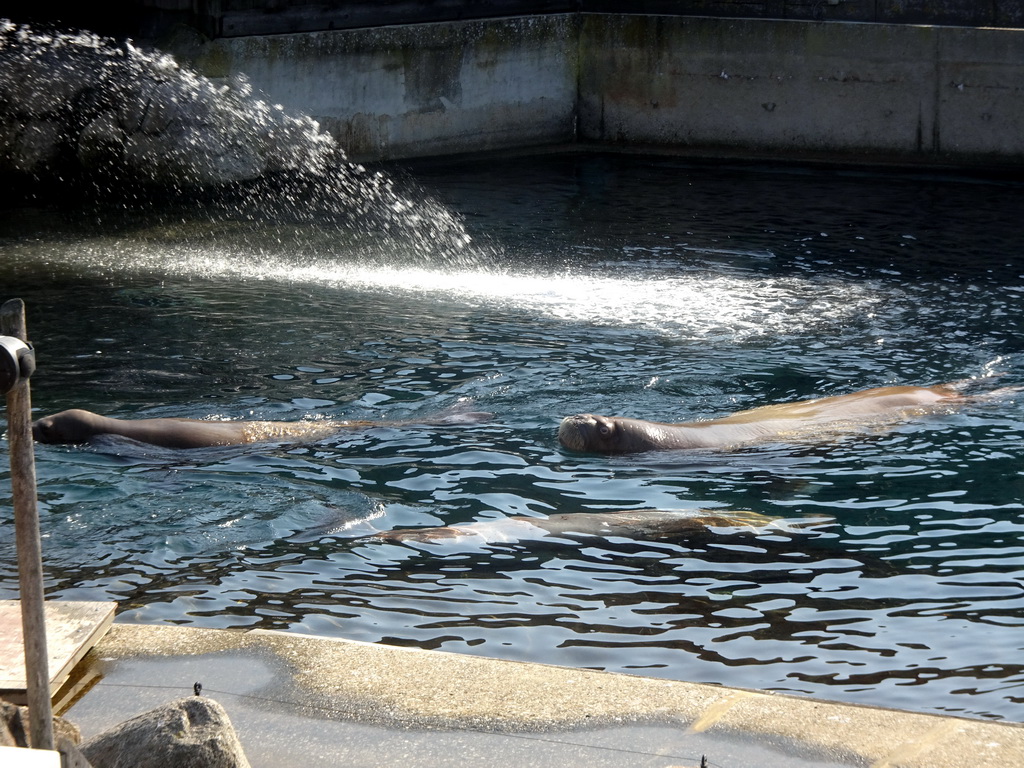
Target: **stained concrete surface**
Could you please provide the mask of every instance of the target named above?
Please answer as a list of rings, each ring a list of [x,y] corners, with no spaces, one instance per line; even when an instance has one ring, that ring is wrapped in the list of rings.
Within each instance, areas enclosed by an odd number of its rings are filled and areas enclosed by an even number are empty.
[[[771,156],[838,163],[974,168],[1003,172],[1022,165],[1024,104],[1022,47],[1024,36],[1019,29],[682,16],[635,13],[570,13],[210,39],[181,27],[158,45],[209,77],[228,79],[242,75],[271,102],[313,117],[359,162],[518,149],[579,141],[721,157]]]
[[[100,678],[65,714],[89,737],[143,711],[192,692],[194,682],[227,709],[253,766],[401,766],[405,768],[501,764],[509,766],[699,766],[704,755],[710,768],[874,766],[946,768],[1024,765],[1024,726],[871,708],[730,688],[274,632],[213,630],[184,627],[116,624],[86,660],[85,673]]]

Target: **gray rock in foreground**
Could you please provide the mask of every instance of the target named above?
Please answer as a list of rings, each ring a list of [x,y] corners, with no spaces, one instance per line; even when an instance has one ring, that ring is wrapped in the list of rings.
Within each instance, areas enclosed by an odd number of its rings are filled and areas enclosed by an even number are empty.
[[[208,698],[194,696],[173,701],[122,723],[83,743],[81,750],[94,768],[164,768],[169,765],[178,768],[249,768],[249,763],[226,712],[220,704]]]

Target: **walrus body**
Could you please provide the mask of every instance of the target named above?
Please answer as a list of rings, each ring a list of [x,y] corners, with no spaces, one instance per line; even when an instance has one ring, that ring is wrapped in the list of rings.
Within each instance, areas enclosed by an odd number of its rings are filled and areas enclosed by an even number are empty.
[[[117,435],[148,444],[175,449],[189,449],[263,442],[300,440],[313,441],[325,438],[343,430],[363,427],[397,425],[404,422],[346,421],[341,420],[271,421],[213,421],[179,418],[164,418],[125,420],[107,417],[83,409],[71,409],[37,420],[33,425],[33,435],[36,442],[56,444],[80,444],[100,435]],[[463,412],[421,423],[454,423],[480,420],[489,415],[475,412]]]
[[[649,509],[601,512],[588,512],[555,514],[545,517],[513,516],[497,520],[415,529],[400,529],[374,534],[371,539],[397,543],[420,543],[439,544],[455,540],[466,543],[510,543],[552,536],[569,538],[590,537],[618,537],[639,540],[658,540],[686,538],[707,533],[710,529],[719,528],[751,532],[770,524],[774,520],[751,512],[736,512],[728,513],[704,510],[693,512]]]
[[[847,395],[768,406],[740,412],[715,420],[680,423],[664,423],[621,417],[610,417],[586,414],[567,417],[561,423],[558,434],[559,442],[570,450],[607,453],[631,453],[660,450],[723,448],[790,437],[802,437],[820,430],[903,418],[966,400],[953,385],[937,385],[931,387],[901,386],[875,388]]]

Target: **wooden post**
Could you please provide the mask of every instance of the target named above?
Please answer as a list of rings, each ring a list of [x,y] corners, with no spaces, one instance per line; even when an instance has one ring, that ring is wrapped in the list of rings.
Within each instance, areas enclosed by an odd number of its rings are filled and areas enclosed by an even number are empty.
[[[24,638],[27,692],[32,748],[54,749],[52,705],[50,697],[40,533],[38,514],[33,439],[31,429],[31,401],[28,381],[21,381],[6,394],[9,447],[23,633]],[[21,299],[13,299],[0,306],[0,333],[28,342],[24,303]]]

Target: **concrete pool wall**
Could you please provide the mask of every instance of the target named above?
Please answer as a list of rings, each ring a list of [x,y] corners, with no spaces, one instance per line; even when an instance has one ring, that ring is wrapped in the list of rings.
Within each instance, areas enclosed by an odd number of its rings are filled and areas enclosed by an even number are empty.
[[[580,142],[707,155],[821,159],[840,162],[995,168],[1024,166],[1024,31],[1018,29],[617,14],[568,13],[286,34],[210,39],[179,31],[159,43],[209,76],[223,78],[244,74],[255,87],[289,110],[310,114],[340,140],[354,160],[381,160],[511,149]]]

